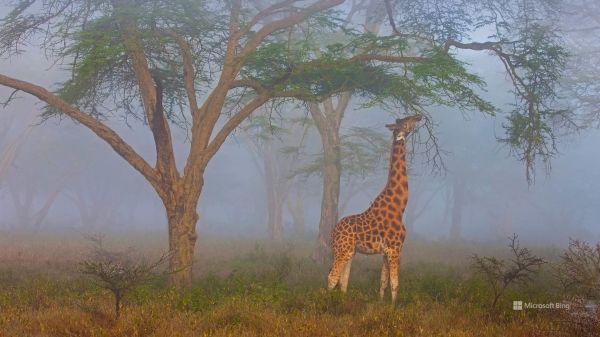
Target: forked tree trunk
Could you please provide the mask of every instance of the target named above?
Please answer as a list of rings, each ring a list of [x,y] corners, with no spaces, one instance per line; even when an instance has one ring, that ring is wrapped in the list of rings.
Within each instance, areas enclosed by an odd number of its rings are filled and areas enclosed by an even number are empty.
[[[197,239],[196,228],[196,224],[198,220],[198,215],[196,209],[187,209],[183,207],[167,207],[167,212],[169,235],[169,271],[171,274],[169,281],[171,286],[178,288],[182,288],[189,287],[192,283],[192,275],[194,248]]]

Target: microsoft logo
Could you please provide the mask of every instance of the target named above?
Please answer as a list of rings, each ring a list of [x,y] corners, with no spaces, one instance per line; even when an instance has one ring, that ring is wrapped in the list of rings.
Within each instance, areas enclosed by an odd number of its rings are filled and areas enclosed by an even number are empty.
[[[523,302],[521,301],[513,301],[513,310],[517,310],[518,311],[523,310]]]

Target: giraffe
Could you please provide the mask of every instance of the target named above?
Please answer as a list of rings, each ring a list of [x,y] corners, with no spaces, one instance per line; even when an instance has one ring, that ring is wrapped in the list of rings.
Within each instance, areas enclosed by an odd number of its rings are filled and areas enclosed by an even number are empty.
[[[383,264],[381,272],[380,298],[383,299],[389,282],[391,286],[392,303],[396,303],[398,284],[398,273],[401,251],[406,236],[406,232],[402,219],[408,199],[408,181],[406,167],[406,138],[416,127],[422,116],[416,115],[396,120],[396,123],[385,126],[393,132],[393,139],[388,180],[383,190],[363,213],[352,215],[342,218],[336,225],[332,233],[333,264],[328,277],[328,290],[333,289],[339,283],[342,292],[346,293],[352,259],[356,251],[365,254],[383,254]]]

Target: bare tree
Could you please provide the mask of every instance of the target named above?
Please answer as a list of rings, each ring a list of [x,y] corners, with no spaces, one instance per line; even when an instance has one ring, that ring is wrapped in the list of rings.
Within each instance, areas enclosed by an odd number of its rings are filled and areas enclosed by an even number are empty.
[[[527,283],[532,281],[532,277],[537,273],[542,265],[546,263],[543,259],[532,254],[529,249],[520,247],[518,237],[515,233],[509,240],[508,246],[510,249],[512,258],[509,262],[493,257],[480,257],[476,255],[473,256],[473,268],[484,275],[491,287],[493,292],[493,298],[491,302],[491,309],[495,310],[499,299],[501,298],[505,291],[510,285],[518,283]]]
[[[80,267],[80,273],[91,276],[99,286],[110,291],[114,299],[115,319],[119,319],[122,307],[122,300],[131,290],[162,275],[156,270],[160,267],[168,260],[168,255],[164,254],[152,261],[147,261],[140,257],[136,257],[131,250],[127,251],[118,251],[109,249],[105,247],[102,235],[87,235],[86,237],[92,244],[92,252],[88,258],[81,262]]]
[[[39,188],[35,182],[25,179],[24,183],[17,183],[15,179],[9,183],[9,189],[15,210],[17,225],[19,229],[29,229],[35,231],[40,229],[49,212],[65,185],[64,181],[59,182],[54,184],[49,190],[45,191]],[[41,199],[40,203],[35,201]]]
[[[23,130],[13,139],[9,139],[9,135],[11,128],[14,123],[14,118],[9,119],[7,118],[0,126],[3,129],[0,129],[0,189],[2,189],[5,179],[8,174],[10,169],[14,164],[20,149],[33,130],[31,124]]]

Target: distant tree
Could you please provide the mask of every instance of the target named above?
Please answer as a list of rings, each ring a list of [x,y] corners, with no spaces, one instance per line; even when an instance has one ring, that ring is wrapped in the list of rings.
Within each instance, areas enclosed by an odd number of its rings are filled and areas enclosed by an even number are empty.
[[[13,178],[9,184],[9,189],[15,212],[16,218],[16,224],[15,229],[37,231],[41,229],[43,223],[62,190],[65,186],[65,180],[56,182],[48,189],[43,189],[34,181],[29,178],[21,179]]]
[[[561,10],[561,25],[566,34],[566,44],[571,54],[567,65],[566,74],[562,81],[564,90],[563,98],[568,101],[579,117],[576,121],[578,125],[573,125],[574,128],[587,127],[600,127],[600,86],[597,81],[600,76],[600,4],[593,0],[576,0],[572,1],[564,1]]]
[[[410,198],[409,200],[410,206],[406,208],[404,220],[404,224],[409,235],[415,232],[416,228],[415,225],[427,212],[431,210],[430,205],[441,192],[445,186],[439,181],[435,180],[431,183],[420,176],[419,179],[412,179],[410,185]]]
[[[100,184],[95,181],[91,183],[80,183],[69,188],[64,194],[74,205],[79,213],[81,228],[88,230],[95,231],[100,230],[100,225],[104,230],[111,225],[116,225],[116,220],[119,209],[119,198],[110,189],[106,184]]]
[[[341,175],[340,180],[342,187],[339,197],[339,208],[342,213],[352,199],[366,189],[373,186],[372,178],[388,173],[383,170],[387,167],[389,152],[391,145],[389,137],[376,128],[362,127],[352,127],[345,131],[340,138],[340,171]],[[305,178],[312,175],[323,175],[323,169],[327,164],[326,154],[323,152],[311,155],[305,154],[308,157],[312,157],[311,161],[303,166],[296,169],[295,174]]]
[[[307,188],[306,181],[297,176],[293,176],[291,182],[290,191],[286,199],[286,208],[291,216],[292,218],[292,226],[296,235],[302,235],[306,233],[305,200],[307,196]]]
[[[303,147],[307,139],[307,135],[310,124],[306,118],[299,117],[281,118],[273,118],[268,111],[264,111],[249,118],[242,128],[243,137],[253,157],[253,161],[260,175],[264,185],[268,211],[267,220],[270,238],[274,240],[280,240],[283,236],[283,212],[291,189],[294,182],[293,172],[300,164],[300,151],[295,150]],[[296,217],[301,216],[296,213]]]
[[[12,128],[17,134],[13,136],[4,136],[7,144],[0,158],[0,190],[4,185],[12,202],[15,218],[15,223],[11,225],[12,229],[35,231],[40,230],[50,210],[57,200],[69,177],[58,169],[56,161],[52,160],[53,148],[43,137],[37,137],[33,132],[35,127],[33,123],[34,117],[33,115],[27,119],[24,127],[20,130],[13,124]],[[44,172],[32,172],[31,168],[39,164],[44,162]],[[6,129],[6,134],[10,131],[12,122],[8,121]]]
[[[5,118],[0,125],[0,190],[4,187],[6,178],[8,175],[11,167],[13,167],[19,151],[22,146],[32,131],[32,127],[28,126],[17,135],[16,137],[12,138],[9,135],[14,123],[14,118]]]

